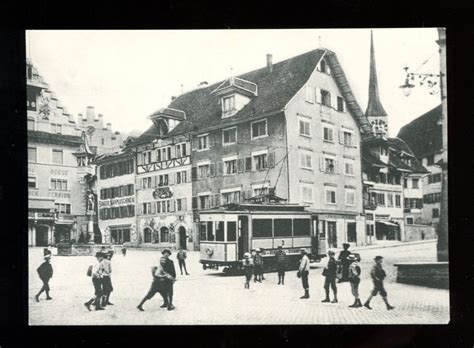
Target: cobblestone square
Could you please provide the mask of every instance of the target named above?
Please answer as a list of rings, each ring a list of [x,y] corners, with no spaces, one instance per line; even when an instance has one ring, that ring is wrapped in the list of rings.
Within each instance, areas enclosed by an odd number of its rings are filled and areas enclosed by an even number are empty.
[[[386,283],[389,299],[395,310],[387,311],[381,298],[377,295],[371,303],[373,310],[348,308],[353,301],[349,283],[338,284],[338,304],[320,303],[324,297],[322,269],[327,260],[312,265],[309,281],[311,298],[303,301],[299,298],[303,293],[300,281],[296,276],[296,271],[287,272],[284,286],[277,285],[277,273],[265,273],[266,280],[261,283],[251,283],[250,290],[245,290],[243,276],[226,276],[221,271],[209,270],[204,271],[199,263],[199,252],[188,252],[188,266],[189,276],[180,276],[176,260],[175,265],[178,275],[174,290],[176,311],[169,311],[159,308],[163,301],[158,294],[144,305],[145,312],[139,312],[136,307],[149,288],[151,281],[150,267],[159,260],[160,254],[156,251],[129,250],[126,257],[115,255],[112,260],[112,278],[114,289],[111,298],[113,305],[100,312],[88,312],[83,304],[93,293],[91,279],[86,276],[87,267],[94,262],[93,257],[84,256],[72,257],[52,256],[54,275],[50,282],[52,301],[46,301],[43,294],[38,304],[33,297],[42,285],[36,274],[36,269],[42,261],[42,248],[29,248],[29,325],[219,325],[332,324],[445,324],[449,322],[449,291],[395,283],[396,276],[393,263],[402,260],[414,260],[427,261],[435,259],[436,243],[425,244],[358,251],[362,257],[362,281],[360,287],[361,300],[365,301],[372,287],[369,276],[373,255],[384,254],[388,279]]]

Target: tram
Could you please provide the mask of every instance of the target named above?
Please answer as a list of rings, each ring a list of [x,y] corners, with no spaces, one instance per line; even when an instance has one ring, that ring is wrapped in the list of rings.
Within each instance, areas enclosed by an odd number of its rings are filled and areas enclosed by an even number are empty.
[[[319,261],[326,256],[326,241],[319,238],[318,227],[318,215],[305,210],[304,206],[293,204],[280,204],[251,203],[247,204],[230,205],[215,209],[200,211],[200,262],[204,269],[217,269],[224,266],[224,272],[235,272],[239,270],[244,253],[261,248],[264,262],[264,271],[268,272],[276,270],[275,253],[279,245],[288,254],[288,269],[297,269],[300,256],[300,250],[305,248],[311,261]]]

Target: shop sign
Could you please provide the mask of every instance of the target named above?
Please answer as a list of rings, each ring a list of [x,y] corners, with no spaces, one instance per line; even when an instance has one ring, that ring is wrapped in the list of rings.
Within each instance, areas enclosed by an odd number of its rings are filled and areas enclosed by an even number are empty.
[[[390,216],[389,214],[375,214],[375,220],[387,220],[391,217]]]
[[[128,197],[120,198],[105,200],[99,200],[99,208],[106,207],[114,206],[119,205],[131,203],[134,203],[134,197],[132,196]]]
[[[60,198],[70,198],[70,193],[68,192],[50,191],[48,194],[49,197]]]
[[[156,199],[165,199],[170,198],[173,196],[173,192],[168,186],[166,187],[160,187],[156,189],[153,193],[153,198]]]

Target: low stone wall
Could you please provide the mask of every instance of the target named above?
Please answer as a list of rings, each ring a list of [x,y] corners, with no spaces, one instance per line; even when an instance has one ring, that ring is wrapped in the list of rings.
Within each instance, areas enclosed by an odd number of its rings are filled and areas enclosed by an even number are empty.
[[[398,263],[394,265],[397,267],[397,282],[402,283],[436,288],[449,289],[449,262],[414,262],[412,263]]]
[[[121,252],[122,245],[117,245],[87,244],[58,244],[58,256],[94,256],[96,252],[99,252],[104,245],[107,251],[113,250],[115,255]]]
[[[425,240],[436,239],[437,237],[436,231],[434,227],[425,225],[409,225],[405,224],[405,241],[408,242],[412,241]]]

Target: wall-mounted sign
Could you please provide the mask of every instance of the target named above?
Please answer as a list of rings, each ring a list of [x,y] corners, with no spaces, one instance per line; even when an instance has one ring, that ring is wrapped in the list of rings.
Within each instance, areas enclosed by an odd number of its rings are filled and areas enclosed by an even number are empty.
[[[131,197],[117,198],[115,199],[101,200],[97,203],[99,203],[99,208],[104,207],[114,206],[121,205],[129,203],[134,203],[134,196],[129,196]]]
[[[160,187],[156,189],[153,193],[153,198],[156,199],[165,199],[170,198],[173,196],[173,192],[168,186],[166,187]]]
[[[50,191],[48,193],[48,197],[61,198],[70,198],[70,193],[68,192]]]

